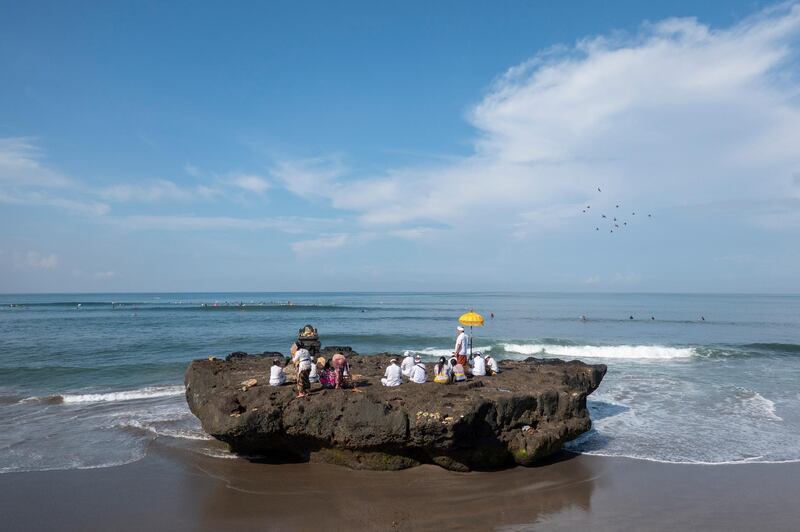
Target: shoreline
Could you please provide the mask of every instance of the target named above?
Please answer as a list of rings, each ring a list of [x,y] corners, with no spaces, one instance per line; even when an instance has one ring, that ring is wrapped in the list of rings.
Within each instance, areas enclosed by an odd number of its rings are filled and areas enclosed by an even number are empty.
[[[492,529],[509,530],[571,530],[588,526],[595,530],[690,530],[794,530],[800,521],[800,507],[795,503],[796,479],[800,471],[799,463],[765,464],[728,464],[709,467],[699,464],[668,464],[628,458],[617,458],[563,453],[545,465],[492,472],[454,473],[430,464],[399,471],[357,471],[326,464],[262,464],[240,459],[217,459],[158,440],[151,443],[146,456],[139,461],[109,468],[7,473],[0,475],[0,512],[4,517],[4,530],[114,530],[216,530],[235,527],[239,530],[361,529],[366,530]]]

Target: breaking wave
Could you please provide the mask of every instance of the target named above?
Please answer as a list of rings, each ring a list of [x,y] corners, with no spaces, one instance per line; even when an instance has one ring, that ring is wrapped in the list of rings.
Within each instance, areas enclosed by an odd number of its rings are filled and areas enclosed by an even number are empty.
[[[154,386],[139,389],[115,392],[101,393],[73,394],[56,395],[37,397],[30,397],[22,400],[19,402],[35,402],[51,404],[69,404],[84,403],[115,402],[184,395],[185,391],[184,386]]]
[[[688,358],[697,354],[695,348],[689,347],[671,347],[655,345],[632,345],[600,346],[586,345],[576,346],[549,344],[525,344],[503,343],[502,346],[506,353],[517,354],[529,356],[538,355],[583,358],[643,359],[671,359]]]

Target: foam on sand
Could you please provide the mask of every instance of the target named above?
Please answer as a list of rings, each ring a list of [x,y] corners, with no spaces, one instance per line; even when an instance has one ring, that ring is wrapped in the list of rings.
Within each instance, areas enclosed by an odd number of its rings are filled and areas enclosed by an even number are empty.
[[[673,347],[654,345],[635,345],[595,346],[591,345],[571,346],[548,344],[521,344],[505,343],[501,345],[507,353],[518,354],[529,356],[540,355],[546,355],[575,358],[603,358],[626,359],[671,359],[688,358],[696,355],[695,349],[690,347]]]

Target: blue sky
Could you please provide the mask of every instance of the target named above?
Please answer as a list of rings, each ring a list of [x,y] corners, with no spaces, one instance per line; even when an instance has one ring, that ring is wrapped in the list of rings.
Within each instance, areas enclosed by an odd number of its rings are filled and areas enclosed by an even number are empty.
[[[505,2],[261,2],[249,4],[110,2],[0,3],[0,291],[413,290],[542,290],[569,291],[800,292],[800,8],[797,3],[725,2]]]

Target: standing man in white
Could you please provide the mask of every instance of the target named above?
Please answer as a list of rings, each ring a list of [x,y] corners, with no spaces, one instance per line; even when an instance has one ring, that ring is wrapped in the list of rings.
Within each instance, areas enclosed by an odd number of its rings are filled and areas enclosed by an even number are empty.
[[[467,359],[469,344],[469,337],[465,332],[464,326],[457,326],[457,336],[454,351],[454,355],[458,363],[465,367],[466,367],[468,363]]]

